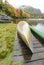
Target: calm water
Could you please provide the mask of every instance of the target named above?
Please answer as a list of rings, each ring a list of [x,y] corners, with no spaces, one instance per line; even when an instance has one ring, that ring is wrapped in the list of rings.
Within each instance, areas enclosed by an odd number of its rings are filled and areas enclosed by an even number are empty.
[[[44,34],[44,24],[40,23],[35,26],[34,27],[41,32],[43,32]]]
[[[29,20],[25,20],[31,25],[35,25],[40,24],[38,23],[44,24],[44,19],[27,19]]]
[[[44,19],[30,19],[26,21],[30,24],[28,25],[33,25],[36,29],[44,33]]]

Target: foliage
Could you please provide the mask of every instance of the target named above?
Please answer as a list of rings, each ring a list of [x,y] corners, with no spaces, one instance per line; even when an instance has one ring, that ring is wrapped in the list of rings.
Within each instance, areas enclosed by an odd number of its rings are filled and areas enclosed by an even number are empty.
[[[0,11],[1,11],[7,15],[13,18],[20,17],[29,17],[29,14],[20,9],[18,9],[14,8],[11,4],[4,2],[6,3],[1,2],[3,3],[0,3]]]

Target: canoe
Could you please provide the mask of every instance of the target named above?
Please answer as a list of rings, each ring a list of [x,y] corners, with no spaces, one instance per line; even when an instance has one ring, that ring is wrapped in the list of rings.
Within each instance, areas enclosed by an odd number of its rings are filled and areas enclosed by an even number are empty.
[[[33,26],[30,26],[31,31],[33,32],[39,37],[43,40],[44,40],[44,33],[43,33],[37,29]],[[44,29],[43,28],[43,30],[44,30]]]
[[[25,43],[27,46],[31,51],[33,54],[33,46],[31,42],[31,31],[30,31],[28,23],[24,21],[20,21],[17,25],[17,32],[21,38]]]

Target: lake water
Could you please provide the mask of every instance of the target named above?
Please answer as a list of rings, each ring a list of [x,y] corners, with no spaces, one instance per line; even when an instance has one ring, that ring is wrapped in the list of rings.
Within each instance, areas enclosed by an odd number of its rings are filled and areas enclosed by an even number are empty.
[[[41,32],[44,33],[44,24],[40,23],[35,26],[34,27]]]
[[[44,24],[44,19],[27,19],[29,20],[25,20],[31,25],[35,25],[40,24],[38,23]]]
[[[44,19],[29,19],[26,21],[30,24],[28,25],[33,25],[36,29],[44,33]]]

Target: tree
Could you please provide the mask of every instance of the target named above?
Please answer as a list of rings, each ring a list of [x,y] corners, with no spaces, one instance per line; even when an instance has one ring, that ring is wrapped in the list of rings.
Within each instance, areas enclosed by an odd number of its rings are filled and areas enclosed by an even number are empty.
[[[23,15],[23,12],[20,8],[20,17],[24,16]]]
[[[0,5],[0,12],[3,8],[3,2],[1,2]]]

